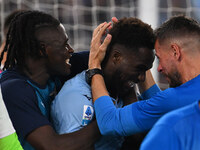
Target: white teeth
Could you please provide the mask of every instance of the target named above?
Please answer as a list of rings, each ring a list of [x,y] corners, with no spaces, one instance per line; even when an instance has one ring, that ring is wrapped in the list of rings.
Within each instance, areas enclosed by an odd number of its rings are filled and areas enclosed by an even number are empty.
[[[128,81],[128,85],[132,88],[136,85],[135,84],[133,81]]]
[[[69,63],[70,59],[66,59],[66,64],[71,64]]]

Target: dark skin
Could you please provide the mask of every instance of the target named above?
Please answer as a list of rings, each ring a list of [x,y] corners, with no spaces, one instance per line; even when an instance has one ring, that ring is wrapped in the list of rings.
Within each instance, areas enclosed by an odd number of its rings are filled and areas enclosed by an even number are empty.
[[[75,150],[84,149],[82,150],[94,149],[94,143],[98,138],[100,134],[98,131],[98,128],[96,122],[93,122],[89,124],[89,125],[82,129],[78,131],[72,133],[66,134],[58,135],[51,126],[48,125],[40,127],[31,132],[27,137],[27,141],[36,149],[42,149],[47,150],[45,149],[52,150],[59,150],[64,149]]]
[[[106,87],[107,87],[110,94],[111,95],[115,97],[115,98],[120,95],[117,94],[121,93],[120,99],[121,97],[125,106],[126,105],[127,105],[137,101],[136,93],[135,92],[135,88],[130,86],[126,84],[128,80],[129,79],[130,79],[136,83],[143,82],[144,82],[145,78],[145,75],[146,71],[150,69],[154,60],[154,54],[151,50],[144,48],[140,48],[140,51],[137,53],[132,50],[126,51],[127,48],[122,45],[116,44],[113,46],[113,50],[107,63],[104,68],[103,66],[102,69],[103,69],[105,76],[104,76]],[[140,134],[136,134],[126,137],[125,136],[125,141],[122,146],[121,149],[122,150],[136,149],[135,150],[139,149],[140,145],[147,133],[138,133]],[[115,76],[117,75],[122,75],[120,76]],[[126,89],[128,90],[123,90]]]
[[[140,133],[136,134],[126,137],[125,136],[125,141],[122,146],[120,150],[139,150],[141,144],[143,140],[147,134],[149,132],[143,132],[145,133]]]
[[[101,37],[103,34],[106,28],[109,28],[110,24],[111,23],[106,23],[108,24],[102,24],[100,25],[94,30],[91,45],[90,57],[89,62],[89,67],[90,69],[97,68],[101,68],[101,65],[100,65],[102,61],[105,56],[106,49],[112,38],[112,36],[108,34],[102,44],[100,42]],[[94,75],[92,79],[91,86],[92,88],[93,102],[95,102],[97,98],[102,97],[100,96],[110,95],[110,91],[108,92],[105,85],[104,80],[107,83],[105,79],[103,79],[101,75]],[[144,59],[152,60],[147,62],[147,64],[151,66],[148,68],[151,68],[153,60],[154,60],[154,55],[152,50],[148,51],[147,49],[142,48],[138,51],[140,51],[140,53],[134,55],[138,57],[136,57],[132,58],[136,61],[134,62],[138,62],[136,60],[137,58]],[[135,136],[134,135],[127,138],[129,139],[122,148],[122,150],[126,150],[132,148],[130,149],[136,148],[136,150],[139,146],[138,145],[138,140],[136,141],[137,145],[134,144],[136,143],[132,142],[139,138],[139,144],[140,144],[144,136],[145,135]],[[149,87],[149,84],[145,84],[144,83],[145,87]],[[117,21],[117,20],[115,17],[115,21],[112,18],[113,22],[118,22]],[[137,65],[139,66],[135,68],[145,68],[143,67],[138,67],[141,65]],[[148,73],[148,77],[149,72],[147,68],[145,69]],[[143,74],[142,77],[145,77],[145,73],[141,73]],[[126,56],[129,57],[130,57],[130,55]],[[128,64],[128,65],[132,66],[129,64]],[[124,67],[123,64],[122,67]],[[107,81],[109,81],[108,78]]]
[[[105,83],[108,90],[110,94],[113,98],[119,97],[126,101],[124,102],[127,104],[131,103],[137,100],[135,94],[134,90],[135,91],[134,87],[129,83],[136,83],[143,82],[145,79],[145,72],[152,67],[152,64],[154,60],[154,55],[153,51],[146,48],[139,48],[139,52],[135,52],[135,50],[131,49],[119,44],[115,44],[108,60],[106,64],[102,67],[105,76]],[[132,101],[127,101],[132,98]]]
[[[56,28],[45,28],[38,30],[35,34],[37,38],[41,43],[41,48],[45,49],[47,56],[43,56],[39,59],[35,59],[30,56],[26,56],[26,68],[22,68],[22,73],[26,74],[28,77],[38,84],[42,86],[46,85],[47,81],[50,77],[55,75],[60,76],[68,75],[70,72],[70,65],[68,62],[71,56],[70,54],[73,53],[73,50],[68,43],[68,38],[62,25],[61,25]],[[41,126],[37,128],[32,131],[27,135],[26,139],[35,149],[50,150],[59,150],[63,149],[72,150],[79,150],[79,149],[83,150],[94,149],[94,144],[100,136],[100,133],[96,121],[93,121],[92,123],[80,130],[69,134],[58,135],[52,127],[53,126],[47,125]]]

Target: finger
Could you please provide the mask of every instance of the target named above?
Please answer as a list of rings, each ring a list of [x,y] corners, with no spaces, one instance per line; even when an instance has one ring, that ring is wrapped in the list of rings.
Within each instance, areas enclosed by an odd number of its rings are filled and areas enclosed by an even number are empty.
[[[107,23],[105,22],[104,23],[100,23],[102,24],[98,25],[96,29],[94,29],[93,34],[93,36],[97,36],[96,35],[98,32],[102,27],[103,26]]]
[[[106,23],[104,26],[103,25],[101,29],[100,27],[99,34],[102,35],[106,32],[106,28],[107,30],[109,26],[110,28],[111,22],[108,22],[110,23]]]
[[[105,23],[102,23],[95,28],[93,32],[93,36],[95,36],[98,32],[102,26],[105,26],[103,25],[107,22],[103,22]]]
[[[108,27],[108,31],[110,31],[112,29],[113,25],[111,25]]]
[[[106,23],[103,27],[102,25],[102,29],[101,27],[99,31],[97,34],[95,40],[96,38],[96,42],[100,42],[100,41],[102,37],[106,31],[106,30],[111,24],[111,22],[108,23]]]
[[[113,23],[117,23],[118,21],[119,20],[115,17],[112,17],[112,21]]]
[[[106,39],[105,37],[104,41],[100,47],[101,51],[106,51],[108,46],[111,41],[112,37],[110,34],[107,34]]]
[[[112,28],[112,26],[109,26],[108,28],[109,32]]]
[[[118,22],[118,19],[116,17],[112,17],[112,21],[114,24]],[[110,31],[111,30],[113,26],[111,26],[107,29]]]

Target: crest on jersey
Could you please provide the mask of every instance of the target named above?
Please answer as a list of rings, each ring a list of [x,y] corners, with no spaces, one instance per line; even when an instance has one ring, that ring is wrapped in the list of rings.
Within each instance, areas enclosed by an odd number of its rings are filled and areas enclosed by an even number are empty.
[[[86,126],[87,125],[92,121],[94,114],[94,108],[92,106],[88,105],[84,105],[83,112],[82,122],[82,126]]]

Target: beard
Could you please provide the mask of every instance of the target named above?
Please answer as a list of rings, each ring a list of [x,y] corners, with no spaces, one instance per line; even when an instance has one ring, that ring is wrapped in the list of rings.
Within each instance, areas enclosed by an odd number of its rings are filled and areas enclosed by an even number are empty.
[[[170,74],[166,75],[169,80],[169,86],[172,87],[177,87],[181,85],[182,83],[181,78],[181,74],[177,71],[176,71],[172,74]]]

